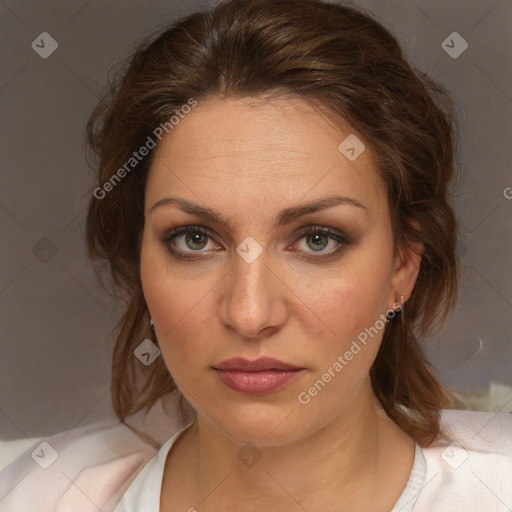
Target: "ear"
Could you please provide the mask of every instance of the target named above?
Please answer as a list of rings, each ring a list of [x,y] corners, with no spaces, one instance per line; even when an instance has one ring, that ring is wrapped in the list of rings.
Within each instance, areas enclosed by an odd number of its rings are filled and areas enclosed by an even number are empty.
[[[394,269],[391,282],[391,287],[389,301],[390,304],[395,304],[397,297],[403,296],[403,302],[407,301],[411,294],[414,288],[419,271],[422,259],[422,255],[424,251],[424,244],[420,242],[414,242],[406,238],[404,247],[398,248],[394,263]],[[416,227],[417,223],[413,223]]]

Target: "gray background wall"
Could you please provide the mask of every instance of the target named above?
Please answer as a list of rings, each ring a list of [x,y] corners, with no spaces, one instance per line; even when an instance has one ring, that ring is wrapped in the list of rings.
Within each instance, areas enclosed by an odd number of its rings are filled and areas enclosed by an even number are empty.
[[[84,211],[93,176],[85,161],[84,123],[105,89],[108,67],[129,54],[135,42],[174,18],[206,4],[199,1],[125,0],[47,1],[5,0],[0,2],[0,107],[2,114],[0,121],[0,227],[1,231],[0,308],[2,331],[0,366],[0,440],[42,436],[112,417],[109,389],[111,344],[106,339],[122,309],[101,289],[85,256],[83,240]],[[460,117],[461,148],[458,156],[466,181],[455,204],[462,228],[463,277],[457,311],[442,331],[424,342],[444,384],[463,391],[486,392],[491,380],[512,386],[512,284],[511,259],[512,175],[510,171],[512,131],[512,0],[358,0],[355,4],[366,8],[399,36],[411,61],[453,92]],[[45,60],[30,45],[43,32],[48,32],[58,43],[58,49]],[[459,32],[469,47],[455,59],[441,45],[452,32]],[[447,41],[452,53],[460,50],[461,41]]]

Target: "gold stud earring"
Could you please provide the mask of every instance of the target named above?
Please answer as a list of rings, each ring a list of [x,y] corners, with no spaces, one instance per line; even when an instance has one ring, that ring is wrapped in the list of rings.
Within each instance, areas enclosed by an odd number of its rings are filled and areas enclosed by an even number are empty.
[[[404,316],[404,311],[403,313],[405,303],[404,298],[401,294],[400,299],[397,296],[395,299],[395,305],[399,303],[400,307],[395,309],[399,309],[402,320],[403,320]]]

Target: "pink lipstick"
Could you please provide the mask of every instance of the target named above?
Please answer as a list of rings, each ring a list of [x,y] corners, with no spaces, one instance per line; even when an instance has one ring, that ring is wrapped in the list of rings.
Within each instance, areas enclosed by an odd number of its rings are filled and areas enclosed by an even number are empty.
[[[251,361],[241,358],[234,358],[226,360],[213,366],[221,381],[227,386],[236,391],[249,394],[265,394],[279,389],[298,376],[304,368],[291,365],[270,357],[264,357]]]

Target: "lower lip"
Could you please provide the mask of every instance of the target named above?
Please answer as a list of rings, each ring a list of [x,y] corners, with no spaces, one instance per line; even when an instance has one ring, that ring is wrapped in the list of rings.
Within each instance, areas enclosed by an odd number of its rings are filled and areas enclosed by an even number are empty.
[[[249,394],[262,394],[274,391],[282,387],[298,376],[303,370],[288,371],[280,370],[249,371],[231,370],[225,370],[215,369],[221,381],[230,388],[236,391]]]

